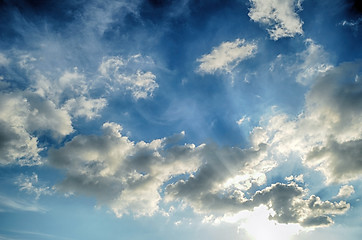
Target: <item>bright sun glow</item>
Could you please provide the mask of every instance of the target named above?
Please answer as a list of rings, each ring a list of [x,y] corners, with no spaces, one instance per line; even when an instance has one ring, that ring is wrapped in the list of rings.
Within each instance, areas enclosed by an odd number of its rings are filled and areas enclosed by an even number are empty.
[[[247,233],[255,240],[290,240],[295,235],[302,230],[301,226],[297,224],[280,224],[273,220],[269,220],[269,216],[274,212],[265,206],[261,206],[257,207],[240,227],[246,230]]]
[[[304,229],[300,225],[296,224],[281,224],[273,220],[269,220],[269,216],[274,214],[273,210],[268,209],[266,206],[262,205],[262,206],[257,207],[252,211],[242,211],[235,215],[231,216],[223,217],[222,221],[233,223],[240,222],[239,231],[245,231],[249,237],[253,240],[288,240],[293,239],[293,235],[294,236]]]

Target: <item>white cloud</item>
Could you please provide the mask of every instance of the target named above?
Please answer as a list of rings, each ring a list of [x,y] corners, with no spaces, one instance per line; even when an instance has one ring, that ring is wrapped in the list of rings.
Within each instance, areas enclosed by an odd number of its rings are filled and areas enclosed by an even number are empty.
[[[251,8],[249,10],[249,17],[254,21],[268,26],[268,32],[270,36],[273,40],[277,40],[284,37],[293,37],[297,34],[303,34],[302,27],[303,23],[295,11],[297,7],[301,11],[301,1],[291,0],[270,0],[266,1],[262,0],[250,0],[251,4]]]
[[[72,192],[95,197],[100,205],[108,205],[119,218],[124,214],[132,214],[136,216],[151,215],[158,211],[161,198],[159,190],[164,182],[177,175],[196,171],[200,163],[197,156],[203,146],[188,145],[169,147],[165,151],[164,147],[172,142],[175,137],[154,140],[149,143],[142,142],[134,143],[120,133],[122,127],[114,123],[104,123],[102,136],[88,136],[78,135],[62,148],[49,150],[49,164],[67,170],[67,178],[58,185],[57,189],[66,192]]]
[[[305,98],[305,106],[303,112],[295,119],[289,119],[287,115],[280,114],[271,117],[264,128],[257,128],[253,133],[254,144],[258,144],[262,142],[269,144],[271,152],[276,155],[281,154],[285,157],[294,152],[300,154],[306,165],[322,171],[325,174],[327,183],[336,182],[346,182],[358,178],[362,173],[362,155],[361,151],[362,133],[362,113],[360,110],[362,106],[362,84],[353,80],[360,74],[361,64],[357,62],[355,63],[346,63],[331,69],[318,77]]]
[[[333,198],[345,199],[349,197],[353,194],[355,193],[354,187],[351,185],[345,185],[340,188],[338,194]]]
[[[100,116],[99,111],[103,109],[107,104],[107,103],[106,99],[102,98],[96,99],[89,99],[84,96],[81,96],[81,97],[69,99],[63,106],[63,110],[64,109],[68,112],[74,117],[84,117],[88,119],[89,120]]]
[[[56,137],[62,137],[72,132],[73,130],[71,123],[70,117],[67,112],[57,108],[52,102],[44,99],[35,93],[27,92],[14,92],[0,95],[0,138],[1,164],[8,164],[17,163],[21,165],[36,165],[41,163],[39,153],[42,149],[37,146],[38,143],[37,136],[33,135],[36,130],[40,135],[42,131],[50,131]]]
[[[152,59],[139,55],[134,55],[125,60],[121,57],[105,57],[99,67],[99,71],[103,77],[110,81],[108,88],[113,91],[116,91],[120,89],[124,89],[130,91],[135,100],[142,99],[152,97],[154,92],[158,87],[156,80],[156,76],[152,72],[148,71],[144,71],[138,68],[143,66],[148,67],[146,66],[154,65]]]
[[[290,176],[285,178],[285,180],[290,181],[292,181],[304,183],[304,176],[305,175],[301,174],[297,176],[290,175],[292,176]]]
[[[5,196],[0,195],[0,212],[3,211],[21,211],[40,212],[44,212],[47,210],[35,204],[31,203],[28,201],[12,198]]]
[[[289,68],[289,71],[297,73],[296,77],[296,81],[301,84],[305,85],[309,85],[311,83],[317,78],[319,74],[322,74],[329,70],[333,68],[333,67],[329,62],[328,58],[328,54],[324,51],[323,47],[317,44],[311,39],[308,39],[305,41],[307,49],[302,52],[297,54],[297,61],[294,65]]]
[[[0,53],[0,66],[4,66],[8,65],[10,61],[7,57],[5,57],[7,56],[2,53]]]
[[[240,126],[241,125],[246,121],[250,122],[248,121],[250,121],[250,117],[243,116],[242,118],[241,118],[237,121],[235,122]]]
[[[29,112],[27,118],[26,125],[26,129],[31,132],[45,130],[50,130],[55,137],[62,137],[70,134],[73,130],[71,119],[68,113],[61,109],[57,109],[56,105],[51,101],[46,100],[36,94],[32,93],[25,93],[25,100],[29,107],[28,110]]]
[[[28,193],[29,194],[33,194],[35,195],[35,199],[39,199],[41,195],[51,195],[54,193],[54,189],[51,188],[47,186],[41,185],[40,185],[37,173],[33,173],[32,176],[26,176],[22,174],[19,176],[15,183],[18,185],[20,191],[24,191]]]
[[[257,47],[256,43],[248,43],[243,39],[237,39],[232,42],[224,42],[219,46],[214,48],[210,54],[206,54],[196,60],[201,63],[198,69],[198,72],[203,73],[208,73],[212,74],[219,70],[224,70],[222,71],[230,72],[234,68],[242,61],[249,58],[253,57],[257,51]]]
[[[339,23],[339,25],[343,26],[344,27],[348,27],[352,29],[353,31],[358,32],[362,21],[362,17],[361,17],[354,21],[352,20],[345,20]]]
[[[31,87],[35,90],[35,92],[44,98],[48,99],[54,102],[57,106],[61,106],[65,101],[81,96],[87,95],[90,88],[93,83],[92,81],[87,81],[86,77],[82,74],[78,72],[77,67],[72,71],[66,71],[62,72],[60,76],[52,77],[53,76],[48,77],[44,75],[38,70],[34,70],[33,74],[34,82]]]

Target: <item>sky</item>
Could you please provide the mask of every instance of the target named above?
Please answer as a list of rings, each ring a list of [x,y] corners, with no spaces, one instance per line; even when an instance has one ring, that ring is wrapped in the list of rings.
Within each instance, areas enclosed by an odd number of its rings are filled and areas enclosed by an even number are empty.
[[[343,0],[89,0],[0,0],[0,240],[17,240],[176,239],[252,239],[256,240],[359,239],[362,234],[362,19],[361,1]]]

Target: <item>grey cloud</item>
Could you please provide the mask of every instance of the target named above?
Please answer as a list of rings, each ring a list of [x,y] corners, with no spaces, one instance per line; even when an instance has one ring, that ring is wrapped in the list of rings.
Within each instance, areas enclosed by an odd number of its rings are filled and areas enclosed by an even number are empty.
[[[0,95],[0,135],[1,140],[0,149],[2,153],[1,160],[1,164],[11,164],[16,163],[22,165],[34,165],[41,164],[39,153],[42,149],[38,145],[38,136],[48,131],[56,138],[60,138],[72,132],[73,128],[71,124],[71,119],[67,112],[56,107],[54,103],[41,97],[41,96],[33,92],[27,91],[20,91],[11,93],[4,93]]]
[[[307,154],[306,159],[307,162],[312,162],[321,163],[321,169],[330,180],[334,182],[344,182],[355,179],[362,175],[362,139],[354,141],[349,141],[341,143],[331,139],[328,142],[326,146],[318,148],[314,148],[312,151]]]
[[[322,227],[333,223],[331,216],[343,214],[349,209],[350,205],[343,201],[337,202],[321,201],[320,198],[314,195],[310,196],[309,199],[304,199],[307,191],[294,183],[287,184],[277,183],[260,191],[256,192],[252,199],[246,201],[243,205],[249,208],[255,207],[261,204],[267,205],[267,206],[275,211],[275,215],[269,217],[281,223],[298,223],[305,227]]]
[[[71,123],[71,119],[67,112],[63,110],[57,108],[53,102],[45,100],[37,94],[31,93],[26,93],[25,96],[26,101],[29,105],[29,112],[32,114],[29,114],[26,124],[26,128],[31,132],[39,130],[51,130],[55,136],[64,136],[70,134],[73,130]]]
[[[141,142],[135,143],[120,134],[122,127],[114,123],[104,123],[103,128],[103,134],[99,136],[93,135],[87,136],[79,135],[66,144],[62,149],[50,149],[48,159],[49,164],[65,170],[67,175],[64,181],[57,185],[57,189],[66,192],[72,192],[95,197],[100,205],[106,205],[112,209],[117,216],[132,213],[136,216],[151,215],[159,209],[158,204],[161,199],[159,192],[160,188],[164,182],[177,175],[196,171],[199,165],[198,153],[203,146],[186,145],[164,148],[169,139],[157,139],[149,143]]]
[[[5,165],[14,161],[14,157],[11,152],[17,152],[18,148],[20,152],[21,145],[18,145],[20,140],[21,136],[12,129],[11,128],[6,122],[1,120],[0,123],[0,157],[1,155],[0,163],[4,165]]]
[[[277,214],[271,218],[274,219],[281,223],[293,223],[298,222],[298,218],[297,214],[296,209],[293,208],[293,202],[295,198],[299,198],[303,196],[304,192],[302,188],[294,184],[290,184],[286,185],[287,184],[276,183],[270,187],[266,188],[261,191],[256,192],[251,201],[247,202],[246,204],[254,207],[262,204],[269,205]]]
[[[310,217],[306,218],[303,222],[303,226],[307,227],[320,226],[327,226],[332,224],[333,222],[333,220],[328,216],[319,216],[315,217]]]
[[[193,207],[195,211],[202,212],[208,211],[211,209],[216,212],[221,212],[234,209],[239,206],[242,199],[232,195],[235,194],[243,195],[243,193],[234,189],[232,185],[227,186],[227,181],[240,175],[244,175],[245,179],[240,183],[246,185],[244,190],[246,190],[252,182],[257,183],[257,179],[253,176],[254,171],[264,164],[263,160],[265,152],[266,146],[262,145],[257,149],[241,149],[236,147],[232,148],[220,148],[213,145],[209,145],[204,147],[200,156],[202,158],[203,164],[194,175],[192,175],[186,180],[181,180],[175,183],[169,185],[166,189],[166,199],[171,200],[184,199]],[[235,184],[240,184],[238,180]]]

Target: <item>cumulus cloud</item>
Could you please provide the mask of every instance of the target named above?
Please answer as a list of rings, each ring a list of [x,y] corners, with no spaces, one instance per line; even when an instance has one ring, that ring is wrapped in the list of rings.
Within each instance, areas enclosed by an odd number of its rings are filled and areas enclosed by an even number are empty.
[[[285,180],[290,181],[292,181],[304,183],[304,176],[305,175],[301,174],[297,176],[290,175],[292,176],[290,176],[285,178]]]
[[[284,37],[293,37],[297,34],[303,34],[302,26],[303,24],[298,15],[295,11],[297,9],[301,10],[301,0],[289,0],[285,1],[281,0],[272,0],[268,1],[258,0],[250,0],[251,4],[251,8],[249,10],[249,16],[253,21],[258,22],[264,25],[268,26],[268,32],[272,40],[277,40]]]
[[[351,185],[345,185],[340,188],[338,194],[333,198],[345,199],[349,197],[353,194],[355,193],[354,187]]]
[[[208,145],[204,147],[201,156],[203,163],[195,174],[184,180],[180,180],[167,186],[166,191],[166,201],[170,201],[183,199],[197,212],[206,213],[211,210],[215,213],[234,212],[239,208],[244,195],[244,191],[248,190],[253,184],[260,185],[265,183],[266,178],[265,173],[274,167],[274,163],[267,161],[263,161],[266,153],[266,145],[261,145],[257,148],[248,149],[232,148],[219,148],[216,146]]]
[[[82,74],[78,72],[77,68],[74,68],[72,72],[67,70],[63,72],[58,76],[46,76],[40,71],[36,69],[33,73],[34,82],[32,84],[32,88],[36,90],[34,91],[43,97],[51,100],[58,105],[60,105],[65,101],[72,98],[83,95],[87,94],[90,88],[91,82],[87,81],[86,77]]]
[[[0,138],[1,164],[7,164],[34,165],[41,164],[41,159],[39,154],[43,149],[38,146],[38,137],[50,134],[54,139],[59,140],[73,132],[72,118],[77,117],[83,117],[91,119],[99,116],[99,111],[106,106],[106,100],[102,98],[93,99],[89,93],[94,81],[88,81],[85,75],[78,72],[77,67],[70,71],[56,71],[52,73],[43,70],[39,67],[40,59],[34,57],[29,53],[14,51],[11,60],[7,60],[7,65],[5,70],[7,77],[13,81],[6,82],[0,96]],[[18,81],[19,77],[25,78],[26,82],[19,82],[21,87],[13,83]]]
[[[346,63],[331,69],[318,77],[315,83],[305,97],[305,107],[303,112],[295,119],[291,119],[286,115],[282,114],[273,116],[268,122],[265,127],[254,129],[252,138],[255,144],[262,142],[268,143],[275,154],[280,154],[287,156],[292,152],[299,153],[306,165],[319,169],[325,174],[327,182],[345,182],[358,178],[361,174],[361,153],[362,129],[360,122],[362,121],[362,114],[361,110],[362,102],[362,87],[361,82],[354,80],[359,78],[361,67],[361,63],[357,62],[355,63]]]
[[[313,165],[318,165],[318,169],[322,171],[331,181],[344,182],[356,179],[362,175],[362,139],[340,143],[334,140],[329,140],[325,146],[321,147],[316,147],[306,155],[306,162]]]
[[[304,227],[321,227],[329,225],[333,223],[331,216],[343,214],[349,209],[350,205],[343,201],[337,202],[323,201],[318,197],[312,194],[308,199],[304,199],[305,194],[305,190],[294,183],[287,184],[277,183],[260,191],[257,191],[251,199],[246,201],[244,204],[249,207],[253,207],[261,205],[261,204],[266,205],[275,211],[275,215],[269,217],[274,220],[276,220],[280,223],[297,223]]]
[[[87,119],[92,119],[100,116],[99,114],[100,110],[104,108],[107,104],[107,103],[106,99],[102,98],[96,99],[91,99],[84,97],[86,96],[80,96],[82,97],[74,98],[67,100],[63,106],[63,108],[73,116],[76,117],[84,117]]]
[[[45,100],[35,93],[29,92],[14,92],[0,95],[0,138],[1,164],[8,164],[17,163],[21,165],[36,165],[41,163],[39,153],[42,149],[38,147],[38,140],[33,132],[50,131],[56,137],[63,137],[73,131],[70,118],[66,111],[59,109],[50,101]]]
[[[246,59],[250,58],[254,56],[257,50],[257,44],[252,42],[248,43],[243,39],[237,39],[232,42],[224,42],[220,44],[220,46],[214,48],[211,53],[203,55],[202,57],[196,60],[201,63],[200,64],[197,72],[204,73],[208,73],[212,74],[219,70],[224,70],[222,71],[230,72],[234,68],[242,61]]]
[[[95,197],[100,205],[107,205],[114,211],[117,216],[132,213],[136,216],[151,215],[159,209],[158,205],[161,199],[159,190],[162,184],[174,176],[196,171],[200,163],[197,156],[203,146],[195,147],[194,145],[170,146],[165,150],[165,146],[170,143],[169,138],[157,139],[149,143],[142,142],[134,143],[120,133],[122,129],[120,125],[113,123],[104,123],[103,128],[103,135],[99,136],[92,135],[88,136],[79,135],[69,142],[62,148],[49,150],[49,164],[67,170],[67,176],[63,182],[58,185],[59,190],[67,192],[73,192]]]
[[[156,76],[150,71],[144,71],[140,69],[140,66],[145,65],[152,65],[153,63],[152,59],[139,55],[134,55],[125,60],[121,57],[105,57],[99,67],[99,71],[103,77],[109,80],[110,82],[108,86],[112,91],[123,89],[130,91],[135,100],[142,99],[152,97],[154,92],[158,87],[156,80]]]

